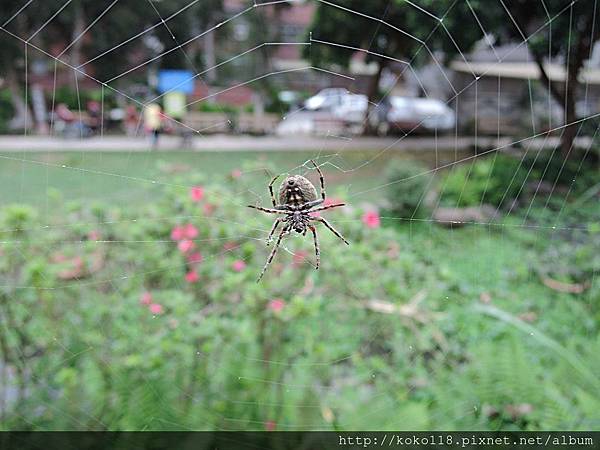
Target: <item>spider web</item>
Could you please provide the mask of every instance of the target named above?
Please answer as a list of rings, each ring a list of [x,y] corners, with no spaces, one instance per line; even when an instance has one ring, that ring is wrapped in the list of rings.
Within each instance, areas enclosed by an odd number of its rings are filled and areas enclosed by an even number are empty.
[[[135,72],[171,53],[180,52],[194,73],[193,79],[203,84],[205,76],[214,70],[228,66],[240,59],[250,57],[270,47],[285,46],[325,46],[358,52],[401,63],[403,68],[386,94],[391,96],[392,90],[405,76],[412,76],[426,95],[429,96],[414,61],[421,52],[426,53],[451,91],[446,104],[458,106],[467,94],[474,94],[474,141],[476,148],[479,141],[487,138],[478,135],[477,121],[480,115],[478,98],[480,82],[487,72],[471,73],[473,79],[462,86],[458,86],[447,75],[440,58],[430,46],[430,41],[436,33],[442,33],[455,46],[460,59],[470,68],[466,53],[458,45],[444,23],[444,16],[438,17],[415,2],[406,1],[405,8],[415,8],[423,14],[423,20],[431,24],[430,33],[425,36],[415,36],[387,21],[385,17],[374,17],[327,0],[316,0],[316,3],[341,10],[349,16],[357,16],[373,21],[373,41],[381,28],[388,28],[405,35],[419,44],[418,49],[408,60],[372,51],[368,48],[350,46],[343,42],[334,42],[310,38],[305,42],[263,42],[234,55],[229,56],[214,66],[201,70],[186,51],[186,46],[213,33],[218,39],[220,29],[255,14],[262,21],[261,11],[265,6],[296,2],[286,0],[267,2],[250,2],[247,8],[226,18],[217,24],[184,41],[179,40],[169,24],[170,18],[184,13],[199,0],[192,1],[171,16],[165,17],[161,10],[161,3],[148,0],[147,7],[156,13],[156,23],[143,30],[133,30],[130,38],[77,65],[72,64],[62,57],[71,46],[86,35],[103,32],[99,29],[103,18],[111,14],[118,14],[119,0],[115,0],[98,16],[90,19],[85,28],[58,56],[54,56],[50,50],[38,47],[32,40],[60,15],[67,13],[72,1],[68,0],[53,13],[43,25],[30,36],[21,36],[9,27],[27,8],[36,8],[36,0],[29,0],[7,18],[0,27],[0,31],[23,45],[24,73],[24,99],[27,104],[30,98],[28,78],[31,70],[30,64],[32,54],[46,58],[53,65],[54,75],[51,110],[55,112],[56,81],[58,67],[65,67],[73,72],[74,87],[79,102],[78,115],[82,113],[79,81],[85,78],[97,84],[102,90],[102,111],[104,111],[104,94],[109,91],[142,108],[161,99],[165,93],[147,100],[141,99],[114,86],[114,82],[126,80],[133,76]],[[358,342],[351,342],[350,347],[343,357],[332,360],[324,360],[318,355],[304,355],[302,362],[295,362],[296,355],[289,355],[288,360],[262,359],[245,352],[243,347],[236,349],[243,370],[237,372],[224,368],[218,352],[204,351],[199,345],[194,348],[195,353],[207,368],[207,376],[220,379],[226,392],[226,387],[234,384],[252,391],[253,386],[269,386],[278,391],[280,400],[247,400],[247,396],[232,398],[226,393],[220,394],[223,402],[237,405],[258,408],[265,411],[264,419],[249,417],[244,413],[234,416],[222,411],[206,411],[202,413],[203,423],[198,423],[193,429],[263,429],[270,420],[269,413],[275,409],[295,410],[294,416],[299,418],[297,422],[278,421],[276,425],[279,430],[327,430],[332,429],[330,415],[337,414],[343,415],[349,407],[343,397],[351,397],[348,389],[358,389],[356,400],[373,407],[359,413],[351,411],[351,421],[337,423],[340,428],[357,429],[371,420],[391,411],[398,411],[398,417],[405,417],[400,413],[406,406],[407,398],[394,395],[394,386],[376,382],[381,375],[385,380],[384,368],[380,372],[374,371],[369,375],[373,380],[370,385],[355,385],[348,377],[355,371],[366,371],[356,359],[364,351],[370,351],[389,335],[396,325],[393,321],[386,321],[381,328],[366,330],[366,338]],[[520,162],[521,166],[530,151],[535,151],[535,143],[542,139],[545,147],[552,133],[557,133],[561,136],[567,126],[572,124],[554,125],[549,118],[548,130],[536,130],[533,87],[528,79],[528,91],[531,116],[531,135],[505,142],[501,140],[501,119],[503,114],[498,100],[497,142],[486,150],[460,157],[458,152],[460,135],[458,125],[450,137],[454,143],[454,151],[450,158],[444,147],[449,137],[433,135],[434,163],[432,168],[408,177],[385,181],[375,175],[367,186],[355,187],[351,180],[374,167],[380,170],[380,164],[403,144],[406,139],[414,136],[417,126],[392,141],[385,141],[375,153],[350,156],[351,151],[355,146],[355,138],[328,133],[321,149],[312,153],[309,157],[290,164],[294,154],[286,155],[286,160],[277,167],[281,174],[298,173],[314,178],[314,173],[308,160],[313,158],[325,173],[325,182],[331,175],[348,182],[345,186],[345,201],[356,208],[365,203],[369,204],[392,186],[401,184],[417,178],[450,171],[463,164],[471,165],[463,186],[467,184],[475,161],[485,157],[495,159],[498,154],[518,146],[524,149]],[[75,174],[82,185],[81,193],[71,192],[71,196],[85,201],[86,192],[84,185],[86,180],[92,178],[100,180],[100,184],[123,183],[124,189],[130,184],[152,186],[162,189],[173,188],[186,191],[193,186],[148,177],[127,175],[128,166],[121,172],[110,172],[84,163],[90,156],[86,150],[72,152],[81,159],[72,163],[53,160],[53,151],[47,150],[44,158],[36,159],[28,156],[28,148],[18,152],[1,154],[0,159],[5,162],[19,163],[21,171],[21,194],[19,200],[26,201],[24,192],[26,172],[41,166],[45,171],[45,183],[47,192],[51,185],[50,173]],[[140,63],[107,80],[98,79],[83,70],[86,65],[101,61],[103,56],[118,50],[123,46],[140,38],[158,28],[165,28],[173,40],[172,45],[159,54]],[[517,216],[512,206],[504,216],[514,216],[515,220],[468,221],[473,239],[480,239],[494,232],[499,232],[508,242],[511,238],[506,229],[512,228],[532,230],[552,230],[553,239],[559,240],[561,231],[577,229],[573,227],[562,227],[559,221],[572,188],[572,183],[554,221],[546,223],[532,223],[528,221],[539,187],[539,183],[523,217]],[[60,333],[53,332],[53,349],[65,356],[60,365],[65,367],[85,353],[95,353],[107,367],[111,366],[110,358],[106,355],[113,343],[109,324],[100,323],[101,341],[82,349],[67,348],[61,340]],[[257,76],[249,76],[243,81],[190,102],[185,106],[191,106],[243,86],[250,86],[262,80],[296,72],[311,71],[317,73],[322,73],[348,80],[353,78],[328,67],[319,67],[308,64],[299,68],[267,71]],[[492,41],[487,42],[498,64],[509,58],[513,53],[526,48],[528,42],[539,34],[548,33],[557,17],[570,14],[572,23],[572,3],[553,15],[548,12],[538,29],[529,35],[519,28],[501,0],[494,7],[506,10],[508,20],[512,20],[523,39],[508,52],[500,54]],[[110,428],[112,424],[103,422],[102,418],[85,402],[72,405],[78,416],[55,406],[49,398],[40,407],[53,411],[57,415],[62,416],[72,429],[88,428],[90,423],[97,427]],[[122,292],[123,302],[130,297],[120,285],[121,280],[136,278],[142,279],[150,274],[181,268],[176,266],[165,268],[161,266],[142,272],[129,270],[125,266],[120,277],[75,281],[50,290],[67,290],[73,286],[108,286],[116,292]],[[355,310],[343,303],[328,308],[328,316],[319,324],[327,326],[325,330],[306,330],[306,338],[311,340],[313,332],[327,344],[339,344],[340,335],[336,330],[337,325],[355,314]],[[266,194],[267,177],[263,187],[259,192],[254,186],[247,186],[233,195],[211,190],[206,193],[216,200],[230,201],[244,208],[248,198],[269,207],[269,200]],[[453,419],[478,415],[482,405],[472,400],[461,400],[437,410],[437,417],[431,418],[432,422],[442,420],[443,416],[454,415]],[[241,240],[252,242],[257,247],[264,246],[263,238],[268,234],[271,221],[258,219],[248,226],[247,234],[226,236],[222,241]],[[441,222],[432,215],[424,218],[415,216],[416,210],[412,215],[405,217],[385,215],[383,219],[390,222],[407,222],[412,236],[414,225],[424,222],[429,225],[429,234],[433,236],[432,228]],[[187,425],[152,412],[148,417],[145,429],[161,428],[190,429]],[[43,228],[34,230],[39,233],[51,233],[55,230],[86,225],[79,223],[57,223],[52,217],[52,207],[46,199],[45,217],[46,224]],[[402,344],[394,343],[396,347],[380,349],[382,357],[393,355],[406,355],[405,361],[408,365],[417,343],[416,339]],[[157,390],[151,376],[137,370],[135,375],[143,379],[156,398],[167,409],[177,409],[177,405],[172,405],[166,395]],[[97,239],[97,246],[137,243],[141,246],[170,242],[169,239],[150,238],[121,241]],[[175,388],[194,404],[203,404],[202,385],[195,386],[195,392],[188,392],[183,384],[174,381]],[[471,274],[475,285],[480,278],[480,292],[486,292],[485,280],[488,261],[481,257],[480,264],[475,264],[476,268]],[[365,288],[361,280],[347,279],[347,292],[362,300],[375,300],[364,297]],[[226,217],[213,217],[193,216],[180,219],[201,220],[211,226],[221,224],[240,225]],[[289,260],[296,251],[298,239],[291,239],[282,243],[280,252],[277,257]],[[473,15],[469,26],[480,30],[482,39],[488,39],[485,22],[479,18],[466,0]],[[342,214],[332,215],[327,219],[343,233],[344,225],[361,220],[344,218]],[[19,295],[42,295],[45,288],[23,285],[13,287]],[[271,367],[284,368],[286,374],[270,377],[256,375],[265,364]],[[424,290],[416,293],[410,298],[407,304],[416,309],[428,295],[425,285]],[[195,129],[186,123],[167,117],[166,119],[200,137],[209,129]],[[284,293],[286,298],[307,297],[305,285]],[[581,134],[583,124],[591,119],[599,117],[600,113],[594,113],[578,119],[574,124],[578,124],[577,137]],[[209,264],[230,250],[204,255],[203,264]],[[175,218],[167,217],[150,219],[140,218],[123,220],[123,223],[149,221],[168,221]],[[552,185],[545,206],[556,192],[558,178],[545,180]],[[456,230],[452,227],[448,232],[450,242],[458,248],[462,241],[455,237]],[[519,181],[518,197],[525,188],[531,174],[530,165],[525,181]],[[168,326],[166,315],[157,315],[158,328]],[[303,398],[306,391],[311,391],[311,398],[322,398],[323,401],[306,402]],[[31,383],[44,383],[43,377],[33,373],[29,377]],[[461,295],[450,291],[445,299],[448,303],[454,301]],[[498,77],[497,95],[499,100],[503,94],[502,80]],[[322,265],[327,265],[327,253],[322,243]],[[418,385],[406,389],[406,397],[418,391]],[[270,168],[266,165],[252,169],[256,172],[268,172]],[[306,378],[305,372],[318,374],[325,372],[323,377]],[[507,181],[505,197],[515,181],[514,177]],[[32,423],[35,418],[21,416],[22,424]],[[585,102],[588,98],[588,81],[583,83]],[[298,112],[287,113],[281,112],[285,121]],[[445,356],[453,351],[449,346],[440,350]],[[455,0],[448,5],[447,13],[451,11],[459,0]],[[302,257],[304,264],[313,264],[310,256]],[[124,199],[115,199],[125,206],[129,200],[126,194]],[[253,170],[242,172],[242,178],[253,175]],[[134,351],[151,354],[151,347]],[[30,127],[24,126],[24,137],[28,136]],[[113,220],[94,225],[114,225]],[[109,139],[101,128],[100,139]],[[428,376],[435,380],[437,374],[435,370]],[[50,123],[51,132],[55,134],[55,123]],[[552,155],[558,151],[558,143],[551,151]],[[69,241],[70,244],[85,243],[81,241]],[[328,185],[328,195],[332,195],[332,188]],[[17,239],[1,243],[18,243]],[[310,415],[309,420],[302,419],[302,415]],[[553,108],[548,95],[549,111]],[[502,256],[504,250],[500,248],[496,251]],[[180,287],[184,290],[185,284],[182,279]],[[532,332],[528,337],[538,339]],[[353,247],[348,250],[352,259]],[[396,428],[402,428],[403,424],[399,422]],[[535,160],[543,152],[537,152]],[[585,151],[586,156],[590,150],[589,146]],[[249,257],[239,256],[242,261]],[[420,203],[427,200],[421,197]],[[579,168],[584,164],[582,158]],[[261,269],[254,266],[250,269]],[[39,313],[32,311],[33,316]],[[500,212],[497,208],[495,216]],[[258,239],[256,233],[262,235]],[[593,7],[597,10],[595,1]],[[207,158],[213,158],[210,153]],[[542,180],[546,174],[545,169]]]

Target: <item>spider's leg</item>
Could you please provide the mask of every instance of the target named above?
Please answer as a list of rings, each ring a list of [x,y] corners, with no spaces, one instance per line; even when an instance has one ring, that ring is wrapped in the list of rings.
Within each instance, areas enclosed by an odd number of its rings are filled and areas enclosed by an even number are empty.
[[[342,206],[345,206],[345,203],[337,203],[339,204],[335,204],[324,206],[307,211],[308,213],[322,211],[329,209]]]
[[[286,214],[286,211],[284,210],[275,209],[267,208],[262,207],[253,205],[246,205],[251,208],[252,208],[265,212],[269,213],[282,214]]]
[[[281,241],[283,237],[289,229],[289,225],[285,225],[282,229],[278,236],[278,238],[275,245],[268,258],[266,263],[261,272],[257,280],[257,284],[260,281],[264,274],[268,266],[269,266],[273,259],[276,253]]]
[[[313,225],[308,225],[312,233],[314,238],[314,242],[316,258],[316,265],[315,269],[318,269],[320,265],[320,250],[318,242],[317,234],[316,229]]]
[[[279,175],[278,175],[273,178],[268,186],[269,192],[270,192],[270,196],[272,201],[273,207],[276,207],[277,205],[273,190],[273,185],[275,181],[279,178]]]
[[[316,221],[323,223],[328,229],[329,229],[338,237],[342,240],[348,245],[350,245],[348,241],[336,230],[330,225],[328,221],[327,222],[324,218],[318,217],[314,217],[310,219]]]
[[[324,200],[323,199],[319,199],[313,201],[307,202],[301,205],[300,210],[306,210],[319,205],[323,203]]]
[[[319,167],[315,162],[315,161],[311,159],[310,161],[314,166],[318,173],[320,178],[320,187],[322,200],[324,201],[326,197],[326,194],[324,182],[324,177]]]
[[[281,218],[277,218],[279,219],[276,219],[271,229],[267,238],[266,243],[269,246],[272,240],[272,237],[274,233],[279,225],[282,219]]]

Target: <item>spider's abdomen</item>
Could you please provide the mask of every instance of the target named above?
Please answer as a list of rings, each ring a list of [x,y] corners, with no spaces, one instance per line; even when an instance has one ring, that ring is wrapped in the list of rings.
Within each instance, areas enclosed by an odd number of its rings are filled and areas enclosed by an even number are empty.
[[[281,204],[298,205],[306,203],[317,199],[317,191],[311,182],[305,177],[298,175],[292,175],[294,176],[287,177],[281,185],[279,191],[279,203]]]

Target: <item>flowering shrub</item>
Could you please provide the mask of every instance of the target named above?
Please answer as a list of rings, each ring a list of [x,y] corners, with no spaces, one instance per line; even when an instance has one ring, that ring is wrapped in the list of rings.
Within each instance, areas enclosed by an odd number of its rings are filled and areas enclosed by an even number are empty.
[[[264,242],[273,218],[243,207],[249,200],[240,195],[239,177],[231,175],[223,185],[210,186],[183,180],[174,181],[155,202],[128,211],[93,205],[73,205],[51,220],[41,220],[35,210],[24,206],[5,207],[0,213],[0,309],[2,319],[3,367],[10,367],[15,375],[0,381],[12,400],[4,405],[4,427],[51,429],[261,429],[334,428],[359,429],[447,427],[446,404],[439,404],[436,381],[447,374],[461,380],[460,367],[470,365],[470,350],[485,340],[493,340],[512,333],[490,328],[489,318],[469,315],[470,305],[479,301],[482,281],[458,272],[460,264],[473,259],[472,238],[454,230],[448,252],[448,231],[427,227],[419,234],[414,225],[409,231],[381,226],[378,213],[350,206],[323,213],[351,243],[349,247],[318,223],[322,268],[314,271],[314,250],[311,235],[287,237],[260,284],[255,281],[271,250]],[[526,260],[505,245],[496,272],[501,274],[485,283],[496,303],[517,314],[523,312],[503,286],[520,286],[536,297],[537,281],[527,277]],[[567,294],[543,291],[538,307],[560,317],[572,317],[572,325],[586,322],[587,309],[564,312],[574,304],[559,297]],[[556,392],[573,405],[568,418],[577,417],[581,426],[599,416],[585,410],[571,394],[572,380],[565,384],[552,371]],[[462,414],[458,427],[498,428],[493,418]],[[539,400],[505,392],[500,405]],[[477,404],[456,381],[457,404]],[[532,413],[531,427],[546,427],[545,418]],[[550,354],[548,363],[561,374],[569,372]],[[553,330],[542,318],[536,325]]]
[[[380,218],[378,213],[374,211],[366,211],[362,216],[362,222],[369,228],[378,228],[380,225]]]
[[[405,219],[413,217],[422,217],[427,215],[429,207],[427,199],[428,194],[432,188],[432,178],[427,167],[416,161],[402,159],[391,161],[385,171],[385,179],[386,183],[384,192],[387,200],[387,208],[395,215]]]

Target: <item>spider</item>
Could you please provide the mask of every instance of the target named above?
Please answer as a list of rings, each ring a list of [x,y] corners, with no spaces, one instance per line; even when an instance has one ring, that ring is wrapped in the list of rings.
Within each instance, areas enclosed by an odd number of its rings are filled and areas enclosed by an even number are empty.
[[[276,219],[267,238],[267,246],[272,242],[272,238],[279,225],[283,223],[283,227],[278,235],[275,245],[268,258],[257,280],[259,283],[267,268],[272,261],[277,251],[283,237],[294,231],[305,236],[308,229],[313,235],[316,258],[316,270],[320,264],[320,251],[316,229],[311,222],[313,221],[322,223],[346,244],[350,245],[348,241],[323,218],[311,216],[310,213],[326,210],[346,205],[342,203],[320,206],[326,198],[323,173],[314,161],[310,160],[319,174],[320,180],[320,198],[317,197],[317,191],[311,182],[305,177],[298,175],[289,176],[284,180],[279,189],[278,196],[279,204],[277,204],[273,190],[273,185],[280,175],[273,178],[268,186],[272,202],[274,208],[268,208],[252,205],[247,206],[268,213],[285,215]]]

